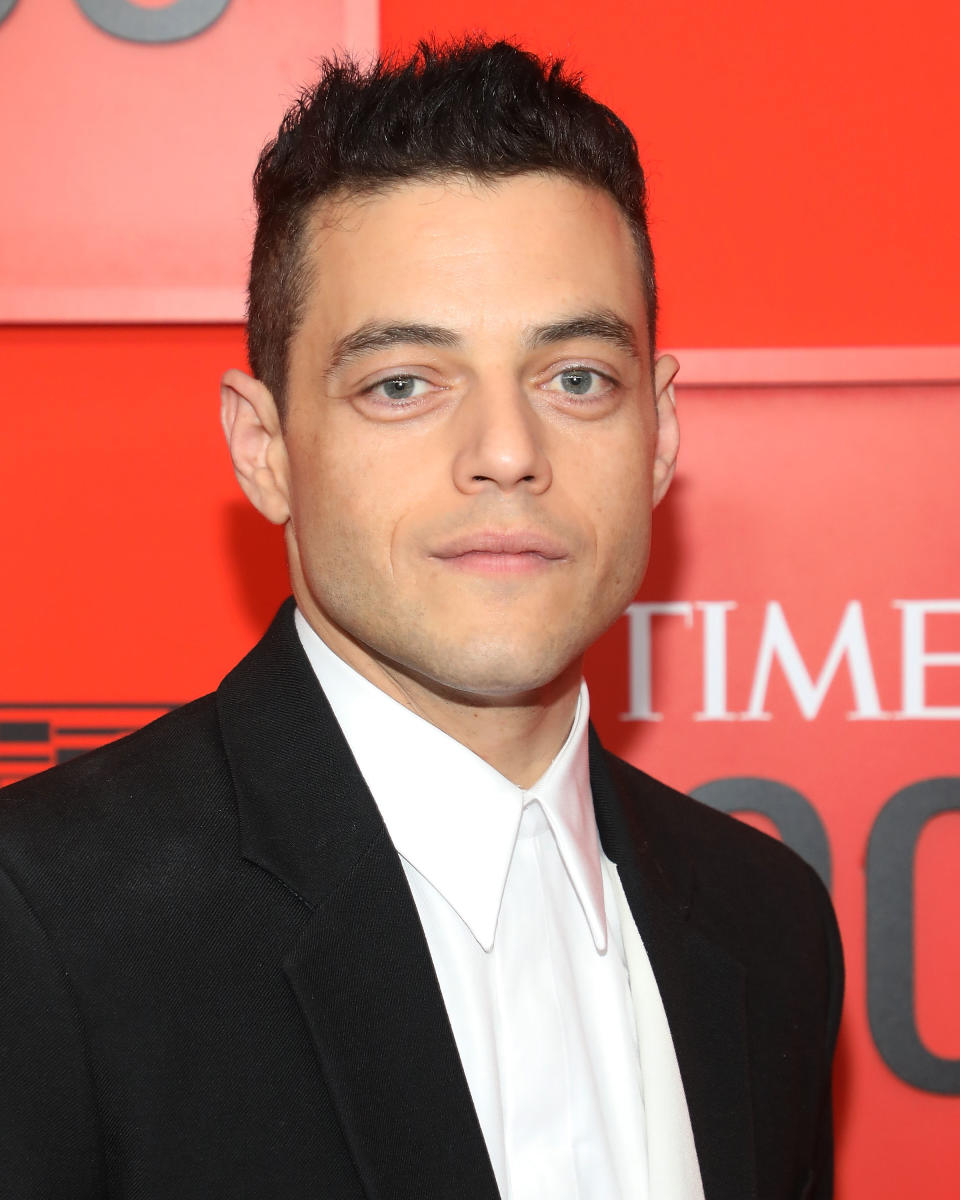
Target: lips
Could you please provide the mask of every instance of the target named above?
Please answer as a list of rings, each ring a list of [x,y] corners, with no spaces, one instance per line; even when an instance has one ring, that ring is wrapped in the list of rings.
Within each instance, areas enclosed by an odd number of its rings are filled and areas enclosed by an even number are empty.
[[[433,557],[445,560],[465,559],[469,556],[535,556],[545,560],[559,560],[569,556],[566,547],[556,539],[539,531],[521,529],[508,531],[494,530],[481,530],[458,535],[431,552]]]

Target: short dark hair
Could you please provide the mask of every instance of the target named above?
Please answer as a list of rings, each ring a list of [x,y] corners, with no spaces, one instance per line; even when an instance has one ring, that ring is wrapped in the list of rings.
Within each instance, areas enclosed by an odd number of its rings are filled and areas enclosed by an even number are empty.
[[[252,371],[270,388],[283,417],[289,344],[301,321],[311,278],[304,255],[305,236],[315,203],[325,196],[374,194],[398,182],[457,174],[489,181],[531,172],[554,172],[606,190],[626,217],[638,250],[652,353],[655,339],[657,302],[653,255],[646,222],[646,186],[633,135],[618,116],[584,92],[579,78],[568,73],[562,60],[543,60],[509,42],[470,38],[441,44],[423,41],[408,59],[380,58],[364,69],[348,56],[323,60],[319,82],[305,90],[284,117],[276,138],[263,149],[253,178],[258,220],[250,268],[247,337]]]

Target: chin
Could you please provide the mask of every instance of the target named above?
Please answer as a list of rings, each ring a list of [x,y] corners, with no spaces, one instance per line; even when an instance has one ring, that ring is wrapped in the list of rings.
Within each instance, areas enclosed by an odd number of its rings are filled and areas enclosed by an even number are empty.
[[[447,646],[442,658],[436,658],[428,665],[419,666],[420,673],[444,690],[493,702],[513,697],[520,697],[542,691],[567,673],[578,658],[576,654],[541,654],[518,651],[516,647],[487,643],[471,647],[462,644]]]

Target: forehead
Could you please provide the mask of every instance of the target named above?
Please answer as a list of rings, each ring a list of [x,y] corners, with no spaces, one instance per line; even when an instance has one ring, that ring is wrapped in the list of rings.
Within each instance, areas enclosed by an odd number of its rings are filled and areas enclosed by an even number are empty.
[[[569,312],[603,308],[621,313],[640,332],[645,322],[641,275],[636,249],[627,221],[613,199],[603,191],[560,176],[534,172],[489,183],[459,176],[403,183],[371,196],[347,196],[324,202],[313,216],[305,251],[310,283],[303,324],[296,339],[331,344],[347,330],[371,320],[430,320],[471,335],[496,334]]]

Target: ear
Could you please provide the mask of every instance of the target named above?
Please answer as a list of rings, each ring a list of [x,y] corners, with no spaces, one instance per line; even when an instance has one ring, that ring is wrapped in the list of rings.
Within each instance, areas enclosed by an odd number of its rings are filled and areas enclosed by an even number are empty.
[[[221,381],[221,419],[236,476],[244,493],[258,511],[274,524],[284,524],[290,517],[288,461],[276,406],[269,389],[260,381],[237,369],[228,369]]]
[[[679,428],[676,411],[673,381],[679,368],[678,360],[665,353],[657,358],[654,368],[654,382],[656,398],[657,433],[653,479],[653,505],[657,505],[666,493],[674,476],[679,448]]]

